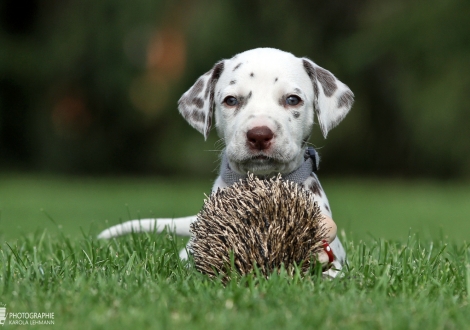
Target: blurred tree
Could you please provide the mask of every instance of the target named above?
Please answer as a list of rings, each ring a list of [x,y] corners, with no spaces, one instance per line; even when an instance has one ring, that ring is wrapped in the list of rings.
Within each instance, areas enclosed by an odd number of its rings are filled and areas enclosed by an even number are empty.
[[[334,56],[343,60],[357,85],[356,94],[362,99],[359,103],[364,114],[366,135],[362,129],[359,133],[362,148],[355,148],[358,157],[353,158],[367,160],[359,167],[379,173],[383,172],[445,177],[470,176],[470,131],[466,127],[470,119],[468,108],[469,101],[470,73],[470,5],[468,1],[453,0],[441,1],[411,1],[397,0],[393,1],[370,2],[357,19],[362,23],[358,31],[339,43]]]
[[[470,177],[470,131],[465,127],[470,115],[467,111],[470,61],[470,3],[461,0],[431,1],[381,0],[311,2],[306,0],[255,1],[239,0],[183,0],[177,1],[71,0],[65,1],[3,0],[0,5],[0,165],[70,173],[196,173],[214,176],[207,170],[217,168],[217,152],[205,152],[200,150],[213,150],[217,137],[213,131],[207,143],[179,117],[176,107],[177,98],[218,60],[255,47],[276,47],[311,59],[332,72],[353,89],[357,100],[352,112],[325,142],[317,129],[312,140],[323,155],[323,173],[410,175],[449,177]]]

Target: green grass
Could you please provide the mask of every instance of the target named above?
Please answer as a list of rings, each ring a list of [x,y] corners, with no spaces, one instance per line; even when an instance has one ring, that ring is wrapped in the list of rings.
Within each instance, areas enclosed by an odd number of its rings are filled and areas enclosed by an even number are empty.
[[[175,217],[196,214],[201,207],[204,197],[204,192],[209,193],[212,185],[212,180],[203,180],[186,182],[182,180],[157,178],[105,178],[57,177],[22,175],[0,175],[0,235],[7,239],[15,238],[22,234],[26,234],[36,230],[48,229],[52,232],[56,230],[55,221],[64,233],[73,237],[80,237],[82,231],[97,233],[112,224],[137,218],[154,217]]]
[[[148,234],[131,236],[107,242],[97,241],[92,237],[71,240],[65,237],[38,232],[19,240],[13,245],[3,244],[0,254],[1,298],[11,312],[54,312],[54,324],[67,329],[127,329],[159,328],[180,329],[234,328],[247,329],[318,327],[340,329],[370,328],[389,329],[466,329],[470,323],[470,313],[468,292],[470,284],[467,245],[446,245],[442,242],[424,243],[412,237],[406,242],[374,241],[355,243],[345,240],[351,265],[344,278],[328,281],[317,276],[287,278],[281,274],[266,280],[248,276],[231,282],[225,288],[218,280],[212,281],[181,263],[177,257],[177,244],[175,238],[166,234],[160,235]]]
[[[341,238],[348,252],[349,266],[343,277],[328,281],[315,276],[289,278],[282,274],[273,276],[268,280],[248,276],[236,279],[224,287],[218,280],[212,281],[177,259],[177,250],[184,245],[184,241],[167,233],[134,235],[108,241],[95,240],[97,232],[109,225],[138,216],[180,216],[196,213],[202,204],[202,192],[210,190],[210,182],[187,182],[163,179],[79,179],[24,176],[2,176],[0,180],[0,229],[3,241],[0,245],[0,303],[6,304],[7,312],[54,312],[54,326],[40,326],[61,329],[145,329],[270,328],[397,329],[470,329],[470,246],[467,242],[470,188],[463,185],[419,182],[407,183],[392,183],[384,181],[326,180],[322,182],[329,196],[336,222],[347,233]],[[44,209],[56,225],[39,209]],[[7,328],[26,328],[7,324]]]
[[[49,229],[52,233],[57,227],[49,218],[53,219],[61,228],[65,234],[71,237],[79,237],[82,230],[96,234],[110,225],[136,218],[157,217],[175,217],[196,214],[201,208],[205,193],[210,193],[212,180],[189,181],[165,178],[78,178],[16,175],[0,175],[0,238],[12,239],[35,230]],[[370,236],[377,238],[400,239],[407,236],[410,230],[428,238],[441,238],[445,236],[460,241],[467,240],[470,227],[470,185],[461,183],[403,182],[376,180],[338,179],[332,180],[324,179],[322,183],[330,201],[334,218],[339,228],[344,230],[355,239],[363,239]]]

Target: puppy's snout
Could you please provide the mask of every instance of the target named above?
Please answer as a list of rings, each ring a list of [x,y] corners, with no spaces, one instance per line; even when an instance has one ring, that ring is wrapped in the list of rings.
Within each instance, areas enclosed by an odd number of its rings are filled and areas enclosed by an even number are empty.
[[[250,148],[258,150],[265,150],[269,148],[272,140],[274,136],[274,134],[271,129],[266,126],[258,126],[260,127],[255,127],[251,129],[247,132],[247,138]]]

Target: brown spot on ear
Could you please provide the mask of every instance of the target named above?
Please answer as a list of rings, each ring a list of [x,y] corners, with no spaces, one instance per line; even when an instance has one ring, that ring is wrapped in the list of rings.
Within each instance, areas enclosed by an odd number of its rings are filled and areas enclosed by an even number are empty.
[[[224,69],[224,62],[220,62],[216,64],[213,70],[213,73],[211,79],[214,80],[218,80],[220,77]]]
[[[304,59],[303,62],[304,68],[306,71],[312,82],[314,93],[315,99],[315,103],[314,105],[317,112],[318,114],[319,112],[319,108],[317,104],[318,97],[319,95],[318,86],[316,82],[316,74],[315,69],[311,63],[307,60]]]
[[[209,116],[207,120],[207,124],[206,131],[205,130],[206,135],[208,134],[212,125],[212,111],[211,113],[210,111]]]
[[[352,92],[351,91],[347,91],[341,95],[338,99],[338,103],[337,107],[340,108],[344,107],[345,105],[348,109],[349,108],[351,107],[354,100],[354,96]]]
[[[327,97],[331,97],[333,95],[337,88],[336,81],[335,77],[328,71],[322,68],[318,67],[317,69],[316,67],[316,73],[317,79],[322,86],[323,88],[324,93]]]
[[[211,81],[209,81],[206,86],[204,96],[205,99],[207,99],[211,93]]]
[[[222,73],[224,69],[224,62],[220,62],[216,64],[212,70],[212,75],[209,81],[206,86],[206,87],[204,96],[206,100],[210,94],[211,98],[211,103],[212,105],[213,97],[213,93],[215,85],[217,81]]]
[[[315,70],[313,66],[308,60],[304,59],[303,60],[303,64],[304,68],[312,81],[315,77]]]
[[[204,86],[204,79],[200,78],[199,78],[197,82],[195,83],[190,92],[190,98],[198,96],[202,91]]]
[[[206,138],[208,134],[211,127],[212,121],[212,117],[213,113],[211,108],[212,108],[214,101],[214,92],[215,86],[218,80],[223,72],[224,68],[224,62],[222,61],[216,64],[212,70],[212,74],[209,81],[206,86],[205,93],[205,100],[209,99],[209,108],[205,116],[203,114],[203,121],[207,122],[207,125],[204,126],[204,135]]]
[[[192,102],[196,107],[200,109],[203,108],[204,104],[204,100],[198,97],[197,97],[193,99]]]
[[[204,111],[203,113],[202,111],[195,109],[191,110],[193,111],[187,112],[186,112],[183,114],[185,118],[186,119],[191,122],[197,122],[204,123],[205,119]]]

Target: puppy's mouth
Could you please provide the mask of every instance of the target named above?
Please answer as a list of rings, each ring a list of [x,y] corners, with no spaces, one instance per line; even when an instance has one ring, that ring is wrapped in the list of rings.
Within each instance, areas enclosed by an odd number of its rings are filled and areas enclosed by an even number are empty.
[[[260,161],[265,161],[272,160],[272,158],[268,156],[264,155],[256,155],[251,158],[251,160]]]
[[[244,161],[239,162],[245,166],[252,167],[256,167],[260,166],[265,167],[275,167],[280,164],[283,163],[282,159],[279,159],[275,157],[266,155],[267,154],[259,154],[255,155],[252,155],[244,160]]]

